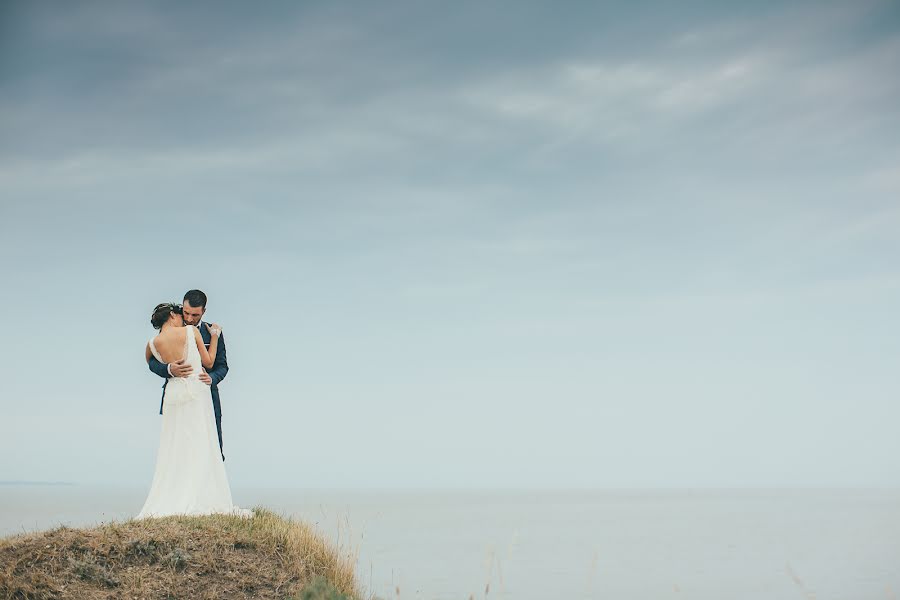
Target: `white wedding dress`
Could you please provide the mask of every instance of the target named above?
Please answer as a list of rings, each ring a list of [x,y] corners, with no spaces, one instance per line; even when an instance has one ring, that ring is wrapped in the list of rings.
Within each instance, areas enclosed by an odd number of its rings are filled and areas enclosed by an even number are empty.
[[[194,326],[187,325],[185,355],[194,372],[187,377],[170,377],[165,388],[160,442],[154,476],[147,499],[137,518],[159,517],[171,515],[203,515],[224,513],[247,517],[252,516],[252,511],[234,506],[222,456],[220,450],[210,390],[199,378],[202,367],[201,358],[195,339]],[[164,362],[150,339],[150,350],[159,362]]]

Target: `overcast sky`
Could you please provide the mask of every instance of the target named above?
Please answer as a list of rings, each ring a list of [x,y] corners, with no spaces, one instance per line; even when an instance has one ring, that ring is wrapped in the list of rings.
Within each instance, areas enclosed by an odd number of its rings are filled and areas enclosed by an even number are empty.
[[[142,361],[152,307],[197,286],[210,296],[208,318],[223,325],[231,370],[221,387],[226,463],[233,486],[340,487],[531,487],[900,485],[900,21],[896,2],[722,3],[501,2],[72,3],[4,2],[0,8],[0,314],[0,479],[150,485],[158,440],[160,384]]]

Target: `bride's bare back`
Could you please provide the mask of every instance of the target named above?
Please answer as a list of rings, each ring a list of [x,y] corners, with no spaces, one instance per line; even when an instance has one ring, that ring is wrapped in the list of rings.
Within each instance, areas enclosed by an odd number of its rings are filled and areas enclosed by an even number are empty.
[[[199,330],[194,326],[185,326],[165,327],[147,346],[145,350],[145,356],[148,363],[152,354],[151,343],[157,354],[160,362],[167,364],[182,361],[188,358],[187,349],[190,341],[187,336],[193,335],[193,341],[197,348],[202,366],[208,369],[213,366],[217,351],[217,341],[222,329],[213,323],[210,327],[211,339],[210,349],[206,348]]]
[[[187,339],[186,336],[193,333],[193,327],[169,327],[154,338],[154,346],[165,364],[177,362],[186,358],[185,352]]]

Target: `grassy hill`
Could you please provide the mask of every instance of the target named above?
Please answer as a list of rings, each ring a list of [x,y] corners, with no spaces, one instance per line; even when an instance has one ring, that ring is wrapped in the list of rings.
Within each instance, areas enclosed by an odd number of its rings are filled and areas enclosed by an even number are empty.
[[[18,535],[0,540],[0,600],[60,599],[212,599],[235,598],[322,600],[360,600],[364,597],[354,577],[354,557],[340,552],[307,524],[282,517],[266,509],[254,509],[254,518],[242,519],[234,516],[174,517],[106,524],[88,529],[61,527],[50,531]]]

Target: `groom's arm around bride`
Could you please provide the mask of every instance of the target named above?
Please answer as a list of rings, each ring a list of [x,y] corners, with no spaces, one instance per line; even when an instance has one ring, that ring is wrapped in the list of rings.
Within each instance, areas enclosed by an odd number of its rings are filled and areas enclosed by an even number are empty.
[[[217,386],[227,375],[229,368],[227,363],[224,334],[220,334],[218,341],[216,357],[213,366],[210,370],[200,373],[199,378],[216,390],[217,397]],[[192,368],[181,361],[169,364],[162,363],[151,355],[148,365],[151,371],[166,380],[170,377],[185,377],[191,373]],[[210,333],[206,322],[201,322],[199,328],[205,343],[208,347],[210,340]]]
[[[224,355],[226,351],[222,333],[219,338],[217,346],[217,353],[213,367],[209,371],[204,370],[199,375],[200,380],[214,388],[224,379],[229,369],[227,359]],[[186,377],[192,373],[192,367],[182,361],[171,363],[162,363],[151,355],[148,364],[151,371],[166,380],[171,377]],[[199,327],[206,346],[208,347],[210,336],[207,323],[203,322]],[[162,414],[162,405],[159,413]]]

